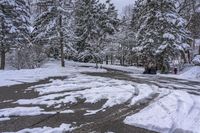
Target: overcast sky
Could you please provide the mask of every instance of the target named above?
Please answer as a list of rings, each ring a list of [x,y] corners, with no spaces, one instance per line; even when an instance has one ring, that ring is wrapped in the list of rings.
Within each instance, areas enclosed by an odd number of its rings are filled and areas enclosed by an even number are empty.
[[[116,7],[119,11],[119,13],[121,13],[124,6],[125,8],[125,6],[130,4],[134,4],[134,2],[135,0],[111,0],[112,2],[113,3],[114,3]],[[100,1],[104,2],[107,0],[101,0]]]

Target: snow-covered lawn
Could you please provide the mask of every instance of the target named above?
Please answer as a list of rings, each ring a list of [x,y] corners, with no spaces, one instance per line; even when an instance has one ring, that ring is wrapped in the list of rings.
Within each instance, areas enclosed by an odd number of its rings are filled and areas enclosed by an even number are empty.
[[[70,61],[66,61],[66,66],[67,67],[63,68],[59,66],[60,62],[58,61],[49,61],[49,62],[45,64],[40,68],[32,69],[12,70],[3,70],[5,71],[0,70],[0,86],[7,86],[19,84],[35,82],[49,77],[62,76],[67,76],[74,73],[87,72],[106,72],[106,70],[104,69],[95,69],[96,65],[97,64],[89,63],[82,63]],[[97,66],[110,69],[118,70],[122,71],[136,74],[140,74],[142,73],[144,69],[140,67],[133,67],[135,66],[128,67],[112,65],[107,65],[103,64],[103,65],[100,64]],[[79,67],[81,66],[86,66],[84,67]]]
[[[66,66],[68,67],[64,68],[60,67],[60,62],[58,61],[50,61],[44,65],[40,68],[32,69],[12,70],[6,70],[4,71],[0,70],[0,86],[7,86],[19,84],[35,82],[42,80],[49,77],[61,76],[65,76],[72,75],[75,73],[86,72],[106,72],[106,70],[102,69],[88,68],[78,67],[82,64],[80,63],[70,62],[66,62]]]

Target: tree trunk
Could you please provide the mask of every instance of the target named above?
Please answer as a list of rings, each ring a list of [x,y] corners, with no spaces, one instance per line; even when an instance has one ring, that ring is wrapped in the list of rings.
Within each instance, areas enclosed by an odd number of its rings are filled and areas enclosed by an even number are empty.
[[[126,65],[125,64],[125,58],[123,54],[122,61],[122,66]]]
[[[113,65],[113,54],[111,54],[111,65]]]
[[[185,52],[181,52],[182,56],[182,58],[184,61],[184,63],[187,63],[187,58]]]
[[[136,66],[139,66],[139,57],[136,57]]]
[[[187,51],[188,53],[188,61],[191,65],[191,54],[189,50]]]
[[[62,15],[60,15],[59,20],[59,26],[60,40],[61,54],[61,66],[64,67],[65,67],[65,61],[64,58],[65,60],[64,52],[64,48],[63,39],[63,35],[62,26],[63,28],[62,21]]]
[[[5,69],[5,51],[3,49],[1,52],[1,64],[0,69],[3,70]]]
[[[0,55],[1,53],[0,57],[1,55],[0,60],[1,58],[0,66],[0,70],[4,70],[5,68],[5,59],[6,61],[5,56],[6,56],[5,53],[6,55],[6,50],[4,44],[3,46],[3,42],[1,42],[0,46],[1,44],[0,49]],[[1,26],[1,27],[3,31],[0,31],[3,33],[1,33],[4,39],[5,37],[5,31],[3,30],[7,29],[5,27],[4,22],[3,19],[0,19],[0,21],[2,21],[3,21],[3,22],[1,22]],[[4,6],[1,6],[3,13],[4,15],[5,11]],[[2,41],[5,39],[1,40]]]
[[[185,53],[183,56],[184,62],[185,63],[183,64],[188,63],[187,57]]]
[[[199,46],[199,56],[200,54],[200,44]]]
[[[106,55],[106,65],[108,65],[108,55]]]

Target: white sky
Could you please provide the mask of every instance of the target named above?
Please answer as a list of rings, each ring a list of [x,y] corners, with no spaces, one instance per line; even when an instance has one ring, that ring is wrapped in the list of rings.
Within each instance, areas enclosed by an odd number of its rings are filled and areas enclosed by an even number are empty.
[[[135,0],[111,0],[111,2],[115,4],[116,8],[119,10],[119,14],[120,12],[121,14],[123,7],[127,6],[125,5],[134,4]],[[101,0],[100,1],[104,2],[107,0]]]

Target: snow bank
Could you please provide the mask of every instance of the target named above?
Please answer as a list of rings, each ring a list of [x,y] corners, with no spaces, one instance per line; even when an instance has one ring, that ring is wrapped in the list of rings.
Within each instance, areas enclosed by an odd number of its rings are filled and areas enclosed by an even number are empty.
[[[175,78],[179,79],[183,79],[191,81],[200,81],[200,66],[193,66],[186,68],[182,73],[178,75],[172,74],[158,74],[159,76],[166,77]]]
[[[173,91],[168,95],[167,95],[156,101],[138,113],[131,116],[126,117],[124,121],[125,124],[131,125],[147,129],[158,132],[166,133],[179,132],[183,132],[200,133],[200,99],[198,96],[194,96],[182,91]]]
[[[196,55],[192,61],[194,64],[200,66],[200,55]]]
[[[131,101],[131,105],[133,105],[137,103],[139,101],[144,99],[145,98],[149,97],[153,94],[158,90],[154,90],[153,87],[155,86],[150,86],[146,84],[138,84],[137,86],[136,84],[137,92],[136,90],[136,95]]]
[[[179,75],[180,78],[194,80],[198,80],[199,79],[200,81],[200,66],[195,66],[193,67],[187,71]]]

